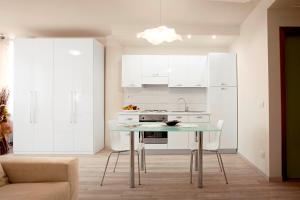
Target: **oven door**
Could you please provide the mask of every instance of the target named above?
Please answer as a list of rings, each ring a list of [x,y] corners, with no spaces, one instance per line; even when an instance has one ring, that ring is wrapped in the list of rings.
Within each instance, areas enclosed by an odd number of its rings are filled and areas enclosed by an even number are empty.
[[[143,137],[144,144],[167,144],[168,142],[168,132],[156,132],[146,131],[141,134],[144,134],[144,139]]]

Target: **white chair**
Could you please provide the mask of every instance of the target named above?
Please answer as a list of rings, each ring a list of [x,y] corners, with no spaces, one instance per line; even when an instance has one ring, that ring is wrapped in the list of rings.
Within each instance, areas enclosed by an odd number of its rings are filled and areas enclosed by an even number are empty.
[[[121,133],[117,131],[109,131],[110,133],[110,139],[112,152],[108,156],[105,168],[100,185],[102,186],[103,184],[104,179],[109,161],[112,154],[117,154],[117,158],[113,171],[114,173],[119,159],[119,155],[122,153],[131,151],[130,150],[129,143],[129,133]],[[140,158],[139,160],[140,151],[144,148],[144,144],[143,144],[138,141],[136,142],[135,143],[135,152],[137,153],[138,163],[139,186],[141,184],[140,181]],[[112,127],[113,125],[119,123],[115,120],[111,120],[110,122],[109,120],[109,127]]]
[[[222,120],[218,120],[217,124],[217,128],[221,130],[219,132],[215,132],[210,135],[210,138],[208,143],[204,143],[203,146],[203,150],[206,151],[216,153],[216,154],[221,172],[223,172],[225,179],[227,185],[228,183],[228,182],[225,170],[220,152],[219,153],[221,139],[221,135],[223,127],[224,121]],[[194,142],[194,143],[191,147],[191,151],[190,170],[190,183],[192,183],[193,164],[193,158],[194,154],[198,152],[198,142]]]

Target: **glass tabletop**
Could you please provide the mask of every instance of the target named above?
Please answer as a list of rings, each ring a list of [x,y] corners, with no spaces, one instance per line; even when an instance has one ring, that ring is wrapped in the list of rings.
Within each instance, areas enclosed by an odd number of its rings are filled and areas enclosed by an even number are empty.
[[[110,130],[113,131],[121,131],[128,132],[132,131],[136,132],[143,131],[151,131],[155,132],[158,131],[179,132],[194,132],[198,131],[205,132],[217,132],[222,131],[216,127],[218,126],[216,126],[210,123],[179,123],[178,125],[174,126],[168,126],[164,123],[160,122],[146,122],[126,123],[121,123],[117,122],[115,123],[111,123],[110,126]]]

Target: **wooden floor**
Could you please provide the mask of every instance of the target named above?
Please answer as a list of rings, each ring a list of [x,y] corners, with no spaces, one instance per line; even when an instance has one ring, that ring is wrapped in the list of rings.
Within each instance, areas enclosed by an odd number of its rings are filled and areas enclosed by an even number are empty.
[[[98,186],[103,172],[108,152],[103,152],[93,156],[83,156],[79,157],[80,163],[80,199],[115,200],[171,200],[222,199],[265,199],[300,199],[300,183],[268,183],[263,176],[259,174],[244,160],[237,154],[223,155],[224,163],[226,170],[229,183],[227,186],[221,172],[219,171],[217,159],[215,155],[204,155],[204,186],[201,190],[196,187],[196,180],[197,174],[194,172],[194,184],[189,183],[189,155],[147,155],[147,168],[148,170],[146,174],[142,173],[141,178],[142,184],[133,189],[128,188],[128,172],[129,168],[128,155],[124,155],[120,156],[119,163],[115,173],[112,172],[114,163],[116,156],[112,157],[104,183],[102,187]]]

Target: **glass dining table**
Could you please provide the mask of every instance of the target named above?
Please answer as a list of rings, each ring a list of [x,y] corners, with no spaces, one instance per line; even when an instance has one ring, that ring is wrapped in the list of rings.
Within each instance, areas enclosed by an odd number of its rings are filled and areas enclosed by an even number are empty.
[[[134,143],[135,145],[134,138],[134,134],[136,133],[148,131],[156,132],[157,131],[166,131],[170,134],[179,134],[182,132],[195,132],[195,142],[197,142],[198,149],[197,154],[198,159],[196,159],[198,168],[198,178],[197,184],[198,188],[203,188],[203,152],[202,148],[203,144],[203,133],[208,132],[212,134],[221,131],[217,126],[210,123],[181,123],[175,126],[168,126],[164,123],[160,122],[139,122],[137,123],[125,123],[127,124],[120,123],[116,123],[110,124],[110,131],[118,131],[122,133],[130,133],[129,139],[130,149],[130,166],[129,185],[130,189],[135,187],[135,179],[134,158],[135,150]]]

